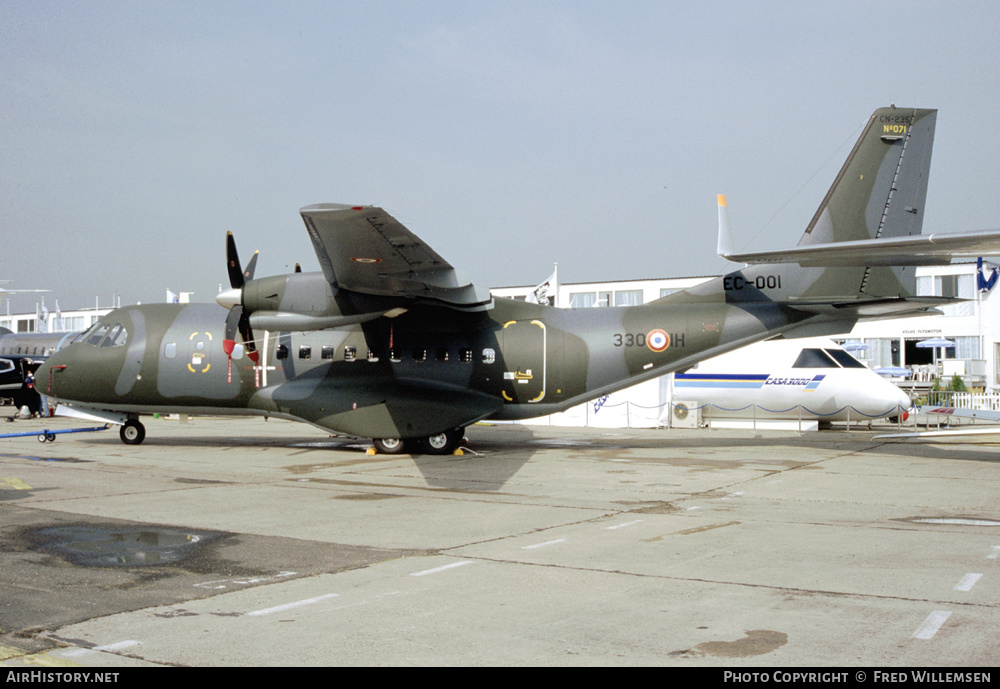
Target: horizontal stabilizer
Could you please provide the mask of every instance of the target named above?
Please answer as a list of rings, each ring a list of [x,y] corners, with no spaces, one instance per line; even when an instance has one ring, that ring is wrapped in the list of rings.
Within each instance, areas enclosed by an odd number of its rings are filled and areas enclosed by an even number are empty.
[[[978,257],[1000,255],[1000,229],[955,233],[945,233],[804,245],[779,251],[748,253],[719,253],[722,257],[734,262],[750,264],[796,263],[803,267],[947,265],[955,259],[970,259]],[[723,229],[720,221],[720,248],[723,242],[722,235]]]

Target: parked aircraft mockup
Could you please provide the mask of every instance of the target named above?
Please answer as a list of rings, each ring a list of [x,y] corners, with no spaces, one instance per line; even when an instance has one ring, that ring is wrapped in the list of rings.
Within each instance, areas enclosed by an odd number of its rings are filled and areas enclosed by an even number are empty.
[[[56,333],[14,333],[5,328],[0,328],[0,400],[12,400],[17,407],[28,406],[30,411],[35,412],[39,410],[40,400],[38,395],[30,381],[29,374],[33,375],[45,359],[76,334]]]
[[[875,111],[796,249],[779,253],[733,254],[724,201],[720,198],[720,253],[733,261],[761,263],[640,306],[572,310],[497,298],[480,289],[380,207],[318,204],[300,210],[322,270],[255,279],[252,264],[243,272],[231,236],[227,242],[231,288],[216,300],[229,311],[206,305],[129,306],[110,313],[83,338],[52,356],[36,377],[40,390],[61,401],[60,407],[122,424],[122,440],[137,444],[145,434],[138,416],[158,412],[264,415],[300,420],[337,433],[372,438],[380,452],[399,452],[411,440],[431,452],[450,452],[468,425],[482,419],[521,419],[553,413],[756,341],[778,336],[801,337],[848,332],[859,319],[922,313],[952,299],[915,296],[913,263],[948,262],[955,253],[998,253],[1000,232],[920,236],[936,111],[890,107]]]
[[[776,340],[754,344],[706,361],[683,373],[674,374],[674,399],[689,402],[696,408],[702,408],[705,418],[806,419],[824,421],[860,420],[891,417],[892,421],[905,418],[912,403],[907,394],[869,369],[841,347],[830,340],[819,338],[806,340]]]

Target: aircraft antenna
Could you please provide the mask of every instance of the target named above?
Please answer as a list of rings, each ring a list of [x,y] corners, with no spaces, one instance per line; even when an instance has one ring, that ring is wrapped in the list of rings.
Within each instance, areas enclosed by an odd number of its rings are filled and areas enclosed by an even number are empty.
[[[812,181],[830,162],[844,147],[857,139],[859,131],[868,123],[867,117],[862,124],[851,133],[811,175],[805,181],[786,201],[761,227],[758,231],[751,236],[743,245],[744,248],[750,245],[757,236],[766,229],[769,225]]]

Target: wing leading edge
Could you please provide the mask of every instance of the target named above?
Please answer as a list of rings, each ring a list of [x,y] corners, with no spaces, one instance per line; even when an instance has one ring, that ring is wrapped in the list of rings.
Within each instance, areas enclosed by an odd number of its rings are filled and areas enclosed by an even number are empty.
[[[469,276],[453,267],[420,239],[384,210],[373,206],[352,206],[344,204],[318,204],[305,207],[300,210],[325,277],[334,287],[366,294],[427,300],[465,309],[483,308],[491,302],[489,291],[480,289],[473,285]]]

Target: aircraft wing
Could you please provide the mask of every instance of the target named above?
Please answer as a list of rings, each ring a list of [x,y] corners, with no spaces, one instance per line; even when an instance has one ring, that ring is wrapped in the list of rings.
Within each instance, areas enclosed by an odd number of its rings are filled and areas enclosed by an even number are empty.
[[[918,409],[919,413],[951,416],[956,417],[976,419],[983,419],[993,421],[1000,421],[1000,411],[951,407],[931,406],[923,406]]]
[[[979,435],[1000,435],[1000,428],[996,427],[966,426],[944,430],[916,432],[874,436],[872,440],[886,439],[945,438],[949,437]],[[918,413],[975,419],[981,419],[1000,423],[1000,411],[936,406],[923,406],[918,408]]]
[[[489,291],[476,288],[465,273],[454,268],[408,229],[381,208],[370,206],[353,206],[342,204],[316,204],[299,209],[302,215],[324,274],[331,284],[342,289],[373,295],[431,300],[460,308],[481,308],[490,302]]]
[[[918,432],[891,434],[873,436],[872,440],[884,440],[934,438],[940,439],[944,439],[957,437],[979,435],[996,435],[1000,436],[1000,428],[996,427],[975,427],[977,428],[954,429],[935,431]]]

